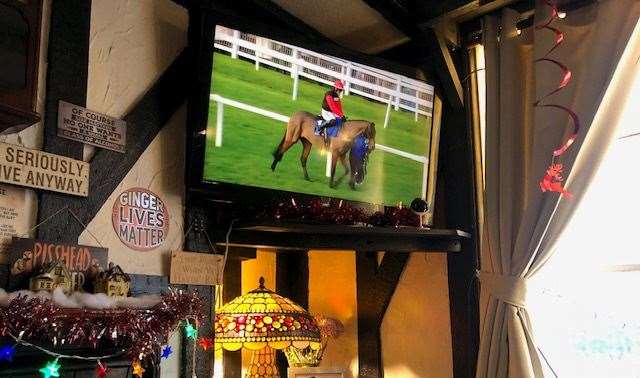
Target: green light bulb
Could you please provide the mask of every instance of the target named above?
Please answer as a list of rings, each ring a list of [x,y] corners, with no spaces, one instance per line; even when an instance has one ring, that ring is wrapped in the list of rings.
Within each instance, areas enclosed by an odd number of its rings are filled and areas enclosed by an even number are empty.
[[[191,324],[188,321],[187,324],[185,327],[185,333],[187,337],[195,340],[197,337],[198,332],[196,328]]]
[[[42,373],[44,378],[56,377],[60,377],[59,368],[60,370],[61,366],[58,362],[58,361],[57,357],[54,361],[50,361],[42,368],[38,371]]]

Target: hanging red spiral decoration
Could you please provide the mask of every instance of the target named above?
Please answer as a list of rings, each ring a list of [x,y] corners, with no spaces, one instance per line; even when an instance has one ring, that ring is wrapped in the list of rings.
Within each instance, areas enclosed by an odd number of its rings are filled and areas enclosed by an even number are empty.
[[[556,88],[545,94],[534,102],[534,107],[543,107],[560,109],[566,112],[572,121],[573,125],[573,131],[561,145],[556,148],[553,152],[551,163],[540,183],[540,187],[543,192],[550,191],[561,193],[563,198],[571,198],[572,194],[563,187],[562,183],[563,177],[562,178],[563,165],[556,161],[574,142],[580,129],[580,120],[576,113],[571,109],[563,105],[547,103],[543,101],[566,87],[572,79],[572,73],[567,66],[549,56],[564,40],[565,36],[563,32],[551,25],[556,19],[560,18],[556,1],[554,0],[544,0],[546,4],[552,9],[551,14],[545,22],[535,26],[536,30],[546,29],[552,31],[555,35],[554,45],[540,58],[536,59],[535,62],[546,62],[556,65],[561,71],[561,78]]]

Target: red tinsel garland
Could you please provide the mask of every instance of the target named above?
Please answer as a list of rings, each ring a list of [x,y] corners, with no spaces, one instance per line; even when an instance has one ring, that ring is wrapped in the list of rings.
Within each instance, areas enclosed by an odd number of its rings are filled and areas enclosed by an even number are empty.
[[[380,211],[370,214],[341,200],[333,200],[327,203],[318,199],[307,201],[295,200],[293,198],[287,201],[282,201],[264,208],[257,218],[284,222],[288,221],[313,223],[349,225],[389,226],[398,227],[403,226],[420,227],[420,220],[418,215],[409,208],[405,207],[385,208],[384,212]]]
[[[171,290],[168,294],[163,294],[160,303],[148,309],[107,309],[103,310],[59,308],[49,300],[19,296],[10,301],[7,307],[0,307],[0,336],[12,336],[31,343],[67,345],[89,346],[95,349],[102,347],[114,347],[123,349],[128,357],[135,359],[141,356],[149,357],[155,360],[160,349],[171,332],[178,326],[180,321],[190,319],[197,324],[202,320],[204,312],[204,303],[197,294]]]

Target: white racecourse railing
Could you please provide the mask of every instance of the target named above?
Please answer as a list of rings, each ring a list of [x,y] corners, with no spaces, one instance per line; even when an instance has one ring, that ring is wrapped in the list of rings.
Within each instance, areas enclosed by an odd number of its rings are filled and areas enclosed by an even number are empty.
[[[434,88],[426,83],[401,75],[327,55],[321,54],[302,48],[220,26],[216,26],[214,48],[229,52],[232,58],[242,57],[254,61],[256,70],[263,64],[289,73],[293,80],[292,99],[296,101],[298,94],[299,78],[304,77],[310,80],[333,86],[333,80],[340,79],[345,83],[345,95],[354,94],[373,100],[387,104],[384,125],[385,129],[389,123],[390,111],[392,107],[397,111],[401,108],[413,112],[415,121],[418,121],[418,114],[432,116]]]
[[[289,117],[284,115],[260,108],[234,100],[222,97],[216,94],[210,94],[210,100],[215,101],[217,106],[216,121],[215,146],[222,147],[224,122],[224,109],[225,105],[254,113],[283,122],[288,123]],[[414,154],[376,143],[375,148],[382,151],[393,154],[419,162],[423,165],[422,189],[421,193],[424,200],[426,195],[429,161],[427,157]],[[331,159],[331,153],[328,152],[325,173],[326,177],[330,177]]]

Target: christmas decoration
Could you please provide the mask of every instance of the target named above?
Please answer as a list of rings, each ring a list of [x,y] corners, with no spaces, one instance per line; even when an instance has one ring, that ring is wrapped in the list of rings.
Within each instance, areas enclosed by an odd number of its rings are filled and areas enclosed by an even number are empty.
[[[561,193],[561,196],[569,199],[572,198],[572,194],[563,188],[562,183],[561,183],[563,179],[562,175],[563,168],[562,164],[552,164],[547,170],[545,175],[540,183],[540,187],[543,192],[548,191],[553,191]]]
[[[162,349],[161,358],[168,359],[171,354],[172,354],[172,350],[171,346],[167,345]]]
[[[5,360],[3,361],[11,362],[13,361],[13,357],[15,353],[15,347],[10,345],[6,345],[1,348],[0,349],[0,361]]]
[[[96,373],[96,378],[107,378],[107,373],[109,369],[108,368],[105,364],[98,360],[97,362]]]
[[[545,29],[549,30],[555,34],[555,38],[553,46],[540,58],[536,59],[535,62],[545,62],[553,64],[561,70],[561,77],[555,89],[545,94],[534,103],[534,107],[539,107],[554,108],[562,110],[568,114],[573,124],[573,131],[562,144],[553,151],[552,161],[543,178],[540,182],[540,187],[543,192],[550,191],[561,193],[562,198],[571,198],[572,194],[563,188],[561,174],[563,166],[556,161],[574,142],[580,129],[580,121],[576,113],[566,106],[555,104],[545,103],[544,100],[566,87],[569,83],[572,77],[572,73],[567,66],[556,60],[549,58],[549,56],[564,40],[565,36],[563,32],[550,25],[557,19],[564,18],[559,15],[556,0],[545,0],[545,2],[551,9],[551,14],[547,20],[535,27],[538,30]]]
[[[94,284],[94,289],[95,293],[103,293],[111,297],[127,297],[129,293],[130,277],[117,265],[110,263],[107,271],[98,273],[97,277]]]
[[[143,374],[146,370],[143,368],[138,360],[135,360],[132,364],[132,375],[136,375],[137,376],[140,378],[142,378]]]
[[[187,325],[185,327],[185,335],[189,338],[195,340],[197,337],[197,333],[198,335],[196,328],[187,321]]]
[[[208,349],[213,347],[213,340],[210,338],[203,338],[205,337],[198,339],[198,343],[204,350],[208,350]]]
[[[42,373],[44,378],[56,377],[60,377],[59,370],[62,366],[58,363],[58,359],[57,357],[54,361],[50,361],[42,368],[38,371]]]
[[[65,264],[59,260],[55,260],[43,267],[38,273],[38,274],[30,278],[29,285],[30,290],[37,291],[41,290],[52,291],[59,286],[66,294],[70,293],[72,285],[71,275]]]
[[[203,303],[196,293],[184,293],[180,291],[171,290],[162,296],[160,302],[149,308],[143,309],[133,309],[123,308],[98,310],[65,308],[57,306],[49,299],[19,295],[13,297],[5,295],[5,298],[12,298],[7,302],[0,301],[0,336],[7,336],[13,339],[16,343],[37,349],[56,358],[39,370],[45,377],[58,377],[59,358],[92,360],[97,362],[96,375],[105,378],[107,369],[102,361],[125,354],[137,360],[147,357],[156,363],[161,346],[172,331],[184,320],[191,333],[198,331],[189,321],[197,325],[203,316]],[[67,345],[116,348],[119,350],[115,354],[92,357],[60,354],[54,350],[60,339]],[[6,345],[0,349],[0,359],[12,361],[15,347]],[[170,347],[165,347],[163,353],[166,358],[171,352]]]
[[[348,204],[341,200],[335,200],[327,203],[317,199],[305,202],[301,200],[292,199],[269,205],[261,210],[244,212],[253,214],[258,213],[257,218],[270,220],[314,223],[329,224],[383,226],[389,226],[398,227],[403,226],[420,227],[420,218],[409,209],[401,206],[395,207],[387,207],[384,212],[379,211],[372,214],[367,214],[361,209]]]

